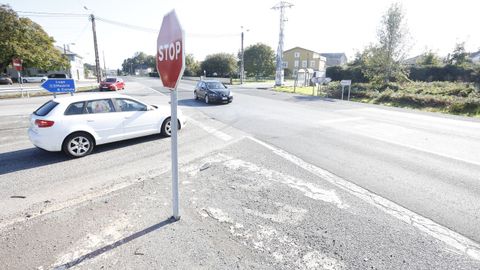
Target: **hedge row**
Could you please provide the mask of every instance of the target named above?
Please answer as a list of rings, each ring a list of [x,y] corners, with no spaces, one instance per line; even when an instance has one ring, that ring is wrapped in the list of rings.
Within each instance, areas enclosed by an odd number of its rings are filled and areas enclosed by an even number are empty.
[[[436,81],[463,82],[471,82],[480,83],[480,67],[457,66],[453,65],[447,65],[443,66],[434,66],[414,67],[410,67],[408,78],[413,81],[433,82]],[[328,67],[326,71],[326,76],[332,78],[333,81],[339,81],[345,79],[351,80],[358,83],[365,83],[369,81],[364,75],[360,67],[356,66],[348,66],[344,67],[338,66]]]
[[[480,116],[480,91],[471,83],[433,82],[434,83],[418,82],[399,84],[392,83],[381,87],[366,83],[358,83],[352,85],[351,98],[354,100],[379,104],[384,104],[401,107],[406,107],[446,112],[454,114],[460,114],[472,116]],[[341,98],[341,87],[338,82],[332,82],[322,90],[327,97],[334,98]]]

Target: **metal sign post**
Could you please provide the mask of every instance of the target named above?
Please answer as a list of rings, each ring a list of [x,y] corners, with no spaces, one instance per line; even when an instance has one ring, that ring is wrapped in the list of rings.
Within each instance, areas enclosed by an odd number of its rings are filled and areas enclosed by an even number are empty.
[[[342,89],[342,96],[341,98],[343,101],[344,91],[345,86],[348,86],[348,101],[350,98],[351,84],[351,80],[341,80],[340,85],[341,83]]]
[[[172,169],[172,203],[173,217],[176,221],[180,219],[179,206],[178,176],[178,131],[177,108],[177,90],[176,88],[171,91],[171,147]]]
[[[172,217],[175,221],[180,219],[179,204],[178,177],[178,143],[177,96],[177,87],[185,68],[185,36],[178,19],[174,10],[164,16],[157,40],[157,47],[156,64],[160,79],[162,80],[163,85],[171,91],[171,147],[172,169],[172,207],[173,213]]]
[[[22,63],[23,61],[19,58],[13,58],[12,61],[12,65],[17,72],[17,78],[19,85],[20,83],[21,96],[24,97],[23,88],[23,82],[21,77]],[[29,93],[27,90],[27,95],[29,98]]]

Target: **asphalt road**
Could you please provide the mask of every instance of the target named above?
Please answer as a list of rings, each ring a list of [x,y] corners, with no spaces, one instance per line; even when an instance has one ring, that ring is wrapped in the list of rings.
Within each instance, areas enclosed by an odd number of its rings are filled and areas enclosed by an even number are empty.
[[[184,107],[194,107],[212,118],[243,131],[280,148],[313,164],[466,236],[480,243],[480,169],[480,123],[479,119],[450,116],[434,113],[428,113],[304,96],[286,94],[265,90],[232,88],[236,98],[231,105],[206,106],[201,102],[192,99],[193,82],[185,82],[179,92],[179,106]],[[140,82],[156,89],[161,90],[156,80],[145,79]]]
[[[448,269],[458,264],[458,257],[452,258],[438,250],[441,245],[433,240],[445,243],[457,253],[480,259],[480,229],[479,225],[480,209],[480,120],[333,100],[279,93],[267,90],[232,87],[234,102],[227,105],[208,105],[192,99],[194,82],[184,81],[179,86],[179,105],[189,118],[189,126],[180,132],[180,163],[186,165],[213,152],[233,146],[226,154],[238,162],[234,164],[224,156],[209,162],[222,165],[203,177],[199,177],[197,186],[190,191],[190,212],[202,199],[207,206],[209,190],[218,191],[216,205],[228,193],[217,175],[231,176],[253,174],[252,179],[261,172],[259,179],[272,182],[271,176],[282,170],[286,180],[280,183],[301,190],[312,185],[332,185],[342,190],[340,197],[349,202],[344,205],[335,199],[324,198],[311,190],[305,196],[336,204],[335,209],[348,208],[348,219],[343,211],[327,212],[331,224],[320,223],[310,224],[308,230],[301,231],[294,242],[302,245],[306,240],[302,236],[317,227],[332,226],[338,230],[333,238],[338,240],[342,232],[353,249],[371,250],[361,246],[363,241],[371,241],[371,245],[381,245],[374,249],[381,257],[386,249],[402,250],[401,236],[405,235],[405,251],[422,250],[429,259],[422,260],[421,254],[406,269],[428,269],[438,263]],[[3,100],[0,109],[0,230],[7,230],[7,239],[0,239],[0,243],[12,244],[12,239],[17,239],[12,250],[28,248],[28,236],[39,237],[38,243],[50,239],[41,233],[53,226],[63,226],[76,213],[83,218],[82,211],[92,211],[92,206],[83,202],[100,203],[95,199],[142,183],[141,191],[146,180],[167,173],[169,169],[169,140],[154,136],[98,147],[93,155],[77,160],[69,160],[61,154],[49,153],[33,148],[26,136],[28,114],[49,98],[40,98]],[[140,78],[126,78],[127,86],[125,92],[151,104],[168,104],[168,91],[162,88],[158,79]],[[249,201],[225,201],[226,209],[240,221],[244,218],[234,210],[236,206],[247,204],[249,213],[259,216],[263,207],[273,207],[269,200],[263,202],[254,183],[242,183],[253,192],[240,195]],[[309,200],[290,193],[283,202],[315,213],[314,222],[320,222],[324,205],[309,204]],[[207,215],[222,224],[222,214],[208,208],[202,209]],[[55,263],[64,263],[88,249],[83,246]],[[125,205],[117,211],[132,211],[133,216],[142,211],[134,201],[131,210],[125,201]],[[399,261],[383,262],[376,267],[381,269],[398,266]],[[353,255],[345,266],[365,268],[370,266],[357,264]],[[75,223],[86,231],[98,221],[91,219],[88,224]],[[288,191],[272,190],[277,201]],[[36,248],[38,265],[45,265],[36,245],[29,245]],[[288,181],[289,173],[308,182]],[[243,142],[248,137],[264,148]],[[387,215],[388,219],[367,207],[371,206]],[[241,231],[235,224],[227,222],[232,229]],[[468,263],[459,269],[475,269]],[[14,256],[8,251],[3,251],[3,257]],[[254,264],[263,261],[261,257],[248,263]],[[291,260],[285,269],[297,265]],[[259,250],[254,241],[250,250]],[[17,264],[21,265],[23,258],[18,256]],[[120,202],[132,197],[118,197]],[[16,265],[0,260],[6,266]],[[211,253],[215,254],[214,238]],[[333,254],[335,259],[341,261],[338,254]],[[373,239],[376,233],[380,233],[378,239]],[[258,204],[248,206],[250,201]],[[208,180],[213,186],[207,187]],[[209,264],[220,268],[219,264]],[[198,165],[207,164],[207,160]]]

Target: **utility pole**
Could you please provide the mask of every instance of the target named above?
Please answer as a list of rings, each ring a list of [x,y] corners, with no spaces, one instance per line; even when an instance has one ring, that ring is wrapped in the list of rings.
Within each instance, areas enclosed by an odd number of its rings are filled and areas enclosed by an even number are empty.
[[[280,10],[280,24],[279,43],[277,48],[276,63],[276,67],[275,86],[279,86],[283,85],[284,74],[283,69],[283,56],[284,34],[284,24],[287,20],[285,17],[285,9],[293,6],[294,5],[285,1],[281,1],[271,9]]]
[[[244,67],[244,35],[243,26],[241,26],[242,31],[241,34],[241,61],[240,78],[240,83],[243,84],[244,82],[244,72],[245,74]],[[249,30],[247,29],[246,31],[248,32]]]
[[[92,24],[92,28],[94,43],[95,58],[95,62],[96,68],[95,66],[97,77],[97,82],[100,83],[101,79],[100,68],[100,64],[98,51],[97,38],[96,33],[95,18],[93,14],[91,14],[90,17]]]
[[[105,55],[103,50],[102,49],[103,59],[104,68],[105,74],[105,78],[107,76],[107,72],[105,59]]]

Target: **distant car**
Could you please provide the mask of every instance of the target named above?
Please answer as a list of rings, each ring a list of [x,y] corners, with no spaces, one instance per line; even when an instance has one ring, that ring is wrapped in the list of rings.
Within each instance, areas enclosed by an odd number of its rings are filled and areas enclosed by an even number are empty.
[[[194,99],[196,100],[203,99],[207,104],[212,103],[231,103],[233,100],[233,93],[222,83],[216,80],[202,80],[197,83],[194,92]]]
[[[69,76],[67,74],[63,73],[52,73],[54,74],[50,74],[46,77],[51,78],[58,78],[60,79],[65,78],[69,78]]]
[[[171,136],[170,105],[162,106],[148,105],[129,96],[116,93],[103,94],[99,92],[54,98],[41,106],[30,116],[30,126],[28,130],[29,139],[36,146],[48,151],[62,151],[69,156],[76,158],[85,156],[91,153],[95,146],[107,143],[159,133],[165,136]],[[178,115],[178,129],[184,128],[185,120],[180,109]]]
[[[48,77],[44,75],[39,75],[35,76],[26,76],[21,78],[23,83],[38,82],[43,82],[49,79],[48,78]]]
[[[110,90],[114,91],[122,89],[122,90],[125,89],[125,84],[122,78],[110,77],[110,78],[106,78],[105,80],[101,82],[99,87],[100,89],[100,91],[105,90]]]
[[[8,76],[4,75],[0,75],[0,84],[5,84],[12,85],[13,83],[12,79]]]

